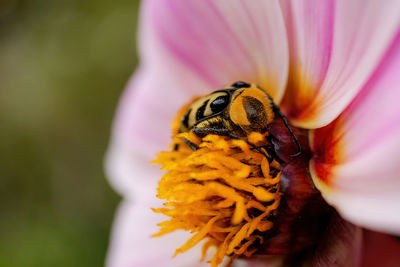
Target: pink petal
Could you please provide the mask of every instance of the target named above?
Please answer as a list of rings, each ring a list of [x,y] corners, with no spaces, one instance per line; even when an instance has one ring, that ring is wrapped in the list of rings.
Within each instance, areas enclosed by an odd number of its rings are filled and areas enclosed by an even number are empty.
[[[158,180],[162,175],[157,166],[149,166],[147,157],[139,153],[126,144],[113,142],[106,161],[107,171],[112,178],[111,182],[118,191],[125,195],[125,199],[118,210],[116,218],[114,222],[112,236],[107,258],[107,266],[111,267],[152,266],[168,266],[172,267],[179,266],[210,266],[204,262],[200,263],[201,253],[201,246],[197,246],[173,259],[174,251],[186,242],[190,238],[190,234],[186,232],[178,232],[157,238],[149,237],[153,234],[157,233],[159,229],[156,224],[169,218],[155,213],[150,208],[157,208],[162,206],[162,202],[155,197]]]
[[[327,201],[337,208],[345,218],[359,225],[387,232],[400,233],[400,108],[399,102],[400,96],[400,32],[392,46],[369,81],[349,106],[337,120],[325,127],[314,131],[311,135],[311,144],[313,149],[314,157],[311,163],[311,169],[315,183],[322,192]]]
[[[331,55],[334,24],[334,0],[321,1],[317,0],[303,1],[281,0],[282,9],[285,19],[289,39],[290,57],[290,68],[288,86],[282,106],[293,119],[302,116],[302,114],[313,101],[316,94],[324,80],[330,61]]]
[[[304,128],[316,128],[326,125],[335,119],[346,107],[360,90],[375,70],[396,35],[400,21],[400,6],[397,0],[390,1],[360,0],[349,1],[345,0],[331,1],[289,1],[282,1],[289,35],[291,72],[288,87],[288,92],[284,101],[284,106],[292,122]]]
[[[173,258],[175,249],[180,247],[191,236],[186,232],[177,232],[162,237],[152,238],[151,235],[158,232],[156,224],[167,218],[156,214],[150,209],[150,205],[139,202],[124,201],[120,206],[113,229],[112,238],[106,265],[110,267],[136,267],[159,266],[174,267],[199,266],[210,266],[205,262],[200,262],[201,254],[201,246],[197,246],[188,251]]]
[[[154,172],[154,177],[151,178],[152,184],[148,185],[147,184],[149,178],[141,178],[141,171],[158,170],[158,166],[150,165],[150,161],[155,158],[156,153],[163,149],[167,149],[167,144],[170,140],[171,131],[170,126],[172,119],[175,115],[175,101],[179,102],[179,96],[170,95],[167,90],[161,90],[157,93],[152,89],[161,85],[154,80],[149,72],[140,68],[129,83],[122,97],[119,105],[114,123],[112,137],[107,154],[106,164],[106,168],[110,181],[114,188],[126,197],[132,197],[135,187],[145,185],[147,186],[142,190],[138,190],[138,192],[153,192],[147,194],[151,197],[155,195],[155,190],[157,183],[161,176],[159,172]],[[157,101],[164,99],[165,103],[161,104]]]
[[[169,0],[165,1],[149,1],[145,3],[150,19],[149,26],[155,35],[153,41],[159,43],[160,49],[171,55],[168,60],[156,59],[164,71],[168,71],[172,75],[181,78],[183,75],[170,67],[171,62],[180,64],[198,76],[210,86],[203,90],[209,90],[239,80],[243,80],[256,83],[264,88],[279,102],[282,96],[286,82],[288,67],[288,51],[286,33],[279,3],[272,1],[210,1],[195,1],[191,0],[181,1]],[[187,84],[187,88],[180,88],[186,90],[193,90],[191,84]],[[146,49],[148,43],[144,43],[142,47]],[[149,53],[158,53],[152,49]]]

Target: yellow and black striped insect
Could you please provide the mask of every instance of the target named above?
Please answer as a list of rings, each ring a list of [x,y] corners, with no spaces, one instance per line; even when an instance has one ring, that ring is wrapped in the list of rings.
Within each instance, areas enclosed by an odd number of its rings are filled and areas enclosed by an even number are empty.
[[[200,137],[210,134],[220,135],[243,140],[263,154],[266,155],[260,148],[245,139],[248,133],[254,131],[261,132],[265,132],[269,124],[273,122],[275,116],[280,117],[292,136],[298,148],[298,152],[294,156],[301,155],[302,149],[297,137],[294,133],[287,120],[273,100],[265,91],[253,84],[249,84],[241,81],[238,81],[227,87],[213,92],[205,96],[195,99],[189,106],[186,113],[182,118],[179,130],[179,132],[186,132],[191,131],[196,135]],[[185,139],[185,141],[193,150],[197,149],[196,145]]]

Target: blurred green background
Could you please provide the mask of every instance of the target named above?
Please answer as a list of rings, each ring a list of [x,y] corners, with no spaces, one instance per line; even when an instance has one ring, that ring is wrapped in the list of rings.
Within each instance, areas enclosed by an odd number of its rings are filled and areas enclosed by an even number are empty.
[[[138,1],[126,0],[56,0],[0,0],[0,181],[0,266],[103,266],[114,212],[120,199],[108,184],[103,171],[103,160],[110,134],[110,127],[119,96],[137,62],[135,47]]]

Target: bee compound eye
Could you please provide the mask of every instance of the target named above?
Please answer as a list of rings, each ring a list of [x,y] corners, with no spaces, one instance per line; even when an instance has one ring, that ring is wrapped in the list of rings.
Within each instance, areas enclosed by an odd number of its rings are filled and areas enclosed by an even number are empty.
[[[213,102],[211,102],[210,106],[211,110],[213,113],[217,113],[222,111],[228,106],[229,102],[229,96],[227,95],[223,95],[225,96],[220,96],[216,98]]]

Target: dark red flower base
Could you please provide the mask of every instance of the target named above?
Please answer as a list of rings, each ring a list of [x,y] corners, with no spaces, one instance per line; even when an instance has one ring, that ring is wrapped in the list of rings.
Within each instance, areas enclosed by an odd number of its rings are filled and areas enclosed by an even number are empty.
[[[266,254],[293,255],[316,247],[323,236],[331,216],[334,211],[323,199],[320,193],[315,187],[312,181],[308,168],[308,164],[311,154],[308,143],[307,131],[299,129],[294,129],[295,133],[299,140],[302,148],[302,154],[296,157],[291,156],[298,152],[297,146],[285,125],[279,119],[275,123],[270,124],[268,130],[275,152],[276,156],[282,167],[281,184],[281,191],[283,194],[276,218],[274,220],[274,228],[269,231],[262,245],[262,249],[258,251],[258,254]]]

